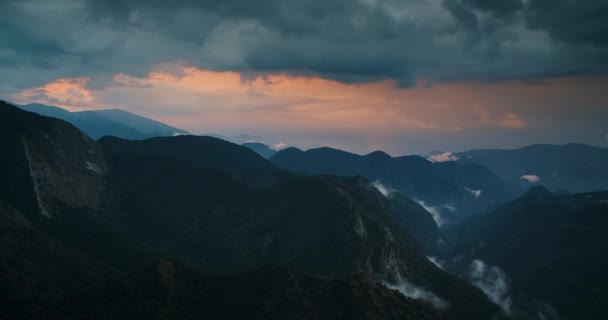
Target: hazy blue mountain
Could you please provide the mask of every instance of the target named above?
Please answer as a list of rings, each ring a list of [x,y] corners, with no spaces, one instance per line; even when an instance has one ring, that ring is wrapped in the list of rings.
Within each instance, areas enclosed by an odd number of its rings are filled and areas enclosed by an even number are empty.
[[[271,148],[267,145],[262,143],[258,143],[249,142],[242,144],[242,145],[249,148],[259,154],[266,159],[268,159],[272,157],[276,152],[275,150]]]
[[[71,123],[95,140],[107,135],[119,137],[127,139],[143,139],[158,136],[172,136],[178,134],[188,134],[188,132],[180,129],[175,128],[154,120],[136,115],[123,110],[115,109],[82,111],[78,112],[71,112],[57,107],[40,104],[30,104],[18,106],[24,110],[61,119]]]
[[[604,190],[608,190],[608,148],[602,148],[581,144],[549,145],[540,144],[512,150],[473,150],[454,154],[460,158],[459,163],[475,163],[485,166],[493,171],[511,187],[522,192],[534,185],[541,184],[553,191],[586,192]]]
[[[378,151],[365,155],[358,155],[331,148],[321,148],[304,151],[294,148],[287,148],[276,153],[270,160],[279,167],[286,170],[308,174],[332,174],[344,176],[362,175],[373,181],[378,181],[389,189],[395,189],[417,200],[434,213],[438,223],[455,220],[459,217],[477,213],[487,207],[511,198],[510,193],[499,178],[486,168],[475,164],[459,164],[451,162],[441,163],[434,163],[418,156],[412,156],[392,157],[383,152]]]
[[[529,313],[543,313],[546,319],[602,319],[608,311],[608,264],[606,232],[608,228],[608,192],[587,193],[567,195],[555,195],[541,185],[533,188],[516,200],[486,213],[465,219],[447,230],[447,235],[452,247],[450,265],[465,275],[470,274],[473,266],[480,267],[485,265],[485,273],[495,277],[501,273],[493,271],[498,267],[504,272],[505,286],[509,286],[509,294],[516,305]],[[483,264],[471,265],[474,260],[482,260]]]

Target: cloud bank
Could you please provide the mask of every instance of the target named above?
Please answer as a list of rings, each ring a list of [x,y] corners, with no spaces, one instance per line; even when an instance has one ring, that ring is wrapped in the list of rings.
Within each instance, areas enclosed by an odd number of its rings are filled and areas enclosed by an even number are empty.
[[[444,153],[433,155],[428,158],[429,161],[434,162],[444,162],[457,161],[461,158],[460,157],[451,152],[444,152]]]
[[[476,198],[478,198],[482,195],[483,191],[481,190],[473,189],[466,187],[465,186],[465,190],[471,194]]]
[[[377,181],[372,182],[372,185],[383,195],[388,198],[389,197],[396,191],[394,189],[384,185],[385,184],[382,184],[380,180],[375,180]]]
[[[444,300],[431,291],[427,289],[418,286],[406,280],[402,280],[398,284],[394,285],[385,283],[386,286],[394,290],[397,290],[405,296],[413,299],[425,301],[435,308],[440,310],[445,309],[450,305]]]
[[[412,199],[422,206],[425,210],[429,212],[439,227],[443,226],[446,222],[446,221],[442,214],[442,210],[448,210],[452,212],[454,212],[456,209],[453,205],[449,204],[445,205],[441,205],[435,206],[428,204],[425,202],[421,200],[417,199]]]
[[[511,312],[512,299],[509,293],[509,287],[505,273],[499,268],[495,266],[490,266],[480,260],[474,260],[471,264],[469,272],[469,277],[472,283],[486,294],[490,299],[492,301],[501,307],[506,314],[510,314]]]
[[[486,81],[606,72],[605,56],[608,45],[606,16],[608,9],[602,0],[575,2],[567,0],[513,0],[496,2],[464,0],[371,1],[367,0],[301,1],[296,0],[251,2],[240,0],[217,1],[209,0],[146,1],[142,0],[4,0],[0,5],[5,17],[0,24],[2,44],[2,73],[17,68],[26,74],[12,78],[15,86],[30,87],[62,77],[83,77],[92,73],[117,72],[140,75],[159,63],[179,60],[202,69],[241,72],[245,80],[267,73],[314,74],[324,78],[353,83],[366,82],[389,78],[404,86],[410,86],[420,80],[434,82],[476,79]]]

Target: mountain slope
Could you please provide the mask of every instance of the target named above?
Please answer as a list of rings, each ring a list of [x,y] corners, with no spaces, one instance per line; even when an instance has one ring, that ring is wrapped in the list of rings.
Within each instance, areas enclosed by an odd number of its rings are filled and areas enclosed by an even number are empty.
[[[378,151],[362,156],[330,148],[311,149],[305,152],[294,148],[288,148],[277,153],[270,160],[279,167],[283,169],[306,174],[333,174],[343,176],[362,175],[373,181],[378,180],[387,187],[395,189],[420,201],[443,218],[438,223],[479,212],[488,206],[509,199],[510,194],[499,179],[490,171],[478,165],[460,165],[452,163],[433,163],[421,157],[415,156],[392,157],[385,153]]]
[[[22,301],[23,307],[14,307],[13,315],[19,318],[38,318],[37,314],[44,314],[45,319],[85,318],[90,319],[344,319],[409,319],[424,320],[445,319],[436,310],[415,300],[404,297],[395,291],[386,288],[364,275],[353,274],[340,279],[327,279],[295,273],[285,268],[269,267],[246,273],[234,275],[217,275],[202,273],[172,261],[164,261],[154,266],[146,268],[128,276],[113,279],[104,284],[47,302],[33,301]]]
[[[608,189],[608,149],[579,144],[553,145],[542,145],[538,144],[512,150],[474,150],[455,154],[460,158],[459,163],[476,163],[489,168],[512,187],[523,191],[533,185],[539,183],[554,191],[587,192],[604,190]],[[526,176],[536,176],[531,182],[521,178]]]
[[[158,136],[171,136],[177,134],[189,134],[186,131],[169,126],[160,122],[143,117],[118,109],[96,110],[72,112],[56,107],[39,104],[30,104],[19,106],[23,110],[61,119],[71,123],[95,140],[108,135],[129,139],[143,139]]]
[[[69,291],[88,283],[127,272],[155,260],[155,254],[144,246],[96,221],[94,214],[101,204],[100,194],[104,184],[103,177],[107,172],[107,167],[99,146],[71,125],[63,121],[25,112],[0,101],[0,143],[3,147],[3,155],[0,159],[0,250],[0,304],[9,303],[8,297],[56,293]]]
[[[608,250],[608,242],[605,238],[605,232],[608,227],[608,192],[603,192],[558,196],[553,194],[543,187],[535,187],[518,199],[487,213],[469,218],[450,228],[447,235],[453,246],[452,256],[459,257],[455,267],[465,271],[472,260],[479,259],[490,265],[500,267],[510,279],[512,286],[512,296],[528,301],[538,300],[547,303],[558,311],[562,319],[593,319],[602,318],[605,314],[608,301],[608,283],[606,275],[608,268],[608,259],[604,253]]]

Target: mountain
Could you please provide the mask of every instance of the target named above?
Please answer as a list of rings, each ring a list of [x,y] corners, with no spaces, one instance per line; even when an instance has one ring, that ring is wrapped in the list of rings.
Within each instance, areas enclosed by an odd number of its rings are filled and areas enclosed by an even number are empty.
[[[445,245],[442,233],[432,216],[423,206],[400,193],[396,192],[392,192],[387,196],[391,206],[390,215],[390,219],[392,226],[399,230],[400,228],[402,234],[406,234],[410,236],[410,240],[418,248],[427,255],[434,255],[441,251]]]
[[[57,107],[38,104],[19,105],[19,107],[24,110],[64,120],[74,125],[95,140],[108,135],[135,140],[158,136],[172,136],[178,134],[190,134],[183,130],[175,128],[154,120],[136,115],[119,109],[95,110],[75,112],[71,112]]]
[[[510,193],[499,179],[489,170],[476,164],[434,163],[418,156],[412,156],[392,157],[383,152],[378,151],[362,156],[331,148],[321,148],[304,151],[294,148],[289,148],[278,152],[269,160],[279,167],[286,170],[308,174],[333,174],[343,176],[362,175],[373,181],[378,181],[390,189],[395,189],[417,200],[429,210],[435,213],[435,217],[438,224],[456,220],[458,217],[465,216],[482,211],[486,207],[510,199]]]
[[[111,153],[134,154],[175,158],[194,163],[198,166],[208,168],[214,168],[228,170],[278,170],[275,166],[248,148],[213,137],[197,136],[192,136],[186,135],[184,136],[151,138],[139,141],[134,141],[122,139],[114,137],[104,137],[99,141],[106,151]]]
[[[419,291],[426,292],[428,301],[441,305],[447,300],[450,306],[449,314],[458,318],[482,319],[497,312],[482,294],[463,281],[438,269],[421,254],[402,228],[393,227],[392,217],[400,213],[390,211],[390,202],[366,180],[361,178],[313,177],[295,177],[283,182],[263,188],[253,188],[236,176],[222,170],[199,167],[193,163],[174,158],[154,157],[129,154],[113,154],[110,159],[111,167],[115,176],[103,196],[107,201],[106,212],[112,212],[111,219],[120,229],[161,250],[174,253],[187,262],[213,273],[237,273],[255,269],[267,264],[291,266],[302,272],[327,276],[336,276],[359,271],[374,275],[396,285],[411,286]]]
[[[242,145],[254,151],[266,159],[268,159],[272,157],[276,152],[275,150],[271,148],[267,145],[262,143],[246,142],[248,143],[243,143]]]
[[[554,191],[566,191],[574,193],[608,190],[608,149],[581,144],[550,145],[538,144],[514,150],[474,150],[454,154],[460,159],[458,163],[477,163],[490,169],[513,188],[522,192],[534,185],[541,184]]]
[[[113,276],[123,274],[143,265],[153,263],[156,258],[152,250],[104,224],[98,222],[94,215],[102,203],[101,194],[108,169],[101,147],[72,125],[61,120],[41,116],[24,111],[0,101],[0,143],[3,155],[0,160],[0,253],[0,309],[7,310],[5,304],[10,305],[9,297],[48,294],[71,291],[83,285]]]
[[[234,312],[241,307],[256,314],[281,316],[290,312],[318,311],[324,316],[339,315],[354,311],[366,312],[359,317],[366,319],[400,316],[405,313],[430,318],[461,319],[486,319],[500,315],[498,308],[479,290],[461,279],[438,268],[420,252],[406,219],[396,222],[407,205],[396,207],[365,178],[311,177],[283,172],[247,148],[216,139],[201,137],[156,138],[133,142],[115,138],[105,138],[97,143],[67,122],[26,112],[0,101],[0,134],[7,156],[1,158],[0,173],[3,183],[0,187],[0,284],[0,318],[61,318],[86,314],[91,317],[110,318],[119,313],[166,318],[208,315],[213,318],[240,318]],[[169,255],[190,264],[192,268],[162,262]],[[264,269],[268,264],[293,268],[290,272]],[[419,206],[404,216],[425,214]],[[225,308],[217,302],[219,298],[235,302]],[[276,178],[270,183],[254,184],[268,176]],[[398,291],[388,291],[377,281],[382,281]],[[213,305],[206,315],[199,307]]]
[[[608,283],[606,273],[608,266],[606,232],[608,228],[608,192],[587,193],[567,195],[555,195],[542,186],[533,188],[516,200],[487,213],[468,218],[449,228],[446,235],[452,246],[453,267],[463,273],[471,272],[471,261],[478,260],[493,268],[500,268],[508,280],[515,305],[520,304],[530,313],[543,313],[547,319],[602,319],[608,311]],[[536,302],[530,306],[530,300]]]

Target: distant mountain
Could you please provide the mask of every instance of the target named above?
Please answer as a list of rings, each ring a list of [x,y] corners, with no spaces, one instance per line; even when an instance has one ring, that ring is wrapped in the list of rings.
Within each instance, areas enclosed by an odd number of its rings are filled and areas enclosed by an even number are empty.
[[[492,268],[501,268],[507,280],[504,284],[510,286],[510,293],[514,303],[529,313],[543,313],[546,319],[597,319],[605,317],[608,304],[608,263],[606,233],[608,229],[608,192],[588,193],[558,196],[541,186],[536,186],[517,199],[490,212],[466,219],[447,229],[447,236],[452,246],[452,266],[464,274],[470,273],[473,260],[481,261],[488,266],[486,271]]]
[[[319,311],[325,316],[361,310],[360,318],[367,319],[401,316],[404,312],[424,318],[487,319],[500,315],[498,308],[477,288],[437,267],[426,258],[417,245],[421,243],[407,217],[431,221],[422,207],[406,202],[394,204],[365,178],[309,177],[283,172],[247,148],[213,138],[184,136],[132,141],[107,137],[96,143],[67,122],[26,112],[0,101],[0,136],[5,153],[0,159],[0,249],[0,318],[47,318],[78,317],[93,310],[97,318],[134,315],[161,318],[207,316],[220,319],[237,318],[236,310],[246,310],[277,318],[290,312]],[[207,273],[161,262],[165,256],[176,257]],[[268,264],[293,268],[293,272],[263,269]],[[400,292],[387,290],[375,281],[383,281]],[[221,305],[218,298],[235,304]],[[367,275],[351,277],[352,272]]]
[[[554,191],[566,191],[576,193],[604,190],[608,190],[608,149],[581,144],[549,145],[540,144],[512,150],[474,150],[454,154],[460,159],[458,163],[475,163],[485,166],[493,171],[511,187],[522,192],[534,185],[541,184]]]
[[[378,181],[390,189],[395,189],[417,200],[434,214],[439,224],[482,211],[486,207],[510,199],[510,194],[499,178],[486,168],[475,164],[434,163],[418,156],[412,156],[392,157],[383,152],[378,151],[362,156],[331,148],[321,148],[304,151],[294,148],[289,148],[278,152],[269,160],[279,167],[286,170],[308,174],[332,174],[344,176],[362,175],[373,181]]]
[[[266,159],[268,159],[272,157],[276,152],[275,150],[271,148],[267,145],[262,143],[255,143],[250,142],[242,144],[242,145],[254,151]]]
[[[175,128],[154,120],[136,115],[120,109],[94,110],[89,111],[71,112],[57,107],[38,104],[30,104],[18,106],[24,110],[47,116],[61,119],[71,123],[95,140],[107,135],[119,137],[132,140],[143,139],[158,136],[172,136],[178,134],[190,134],[186,131]]]

